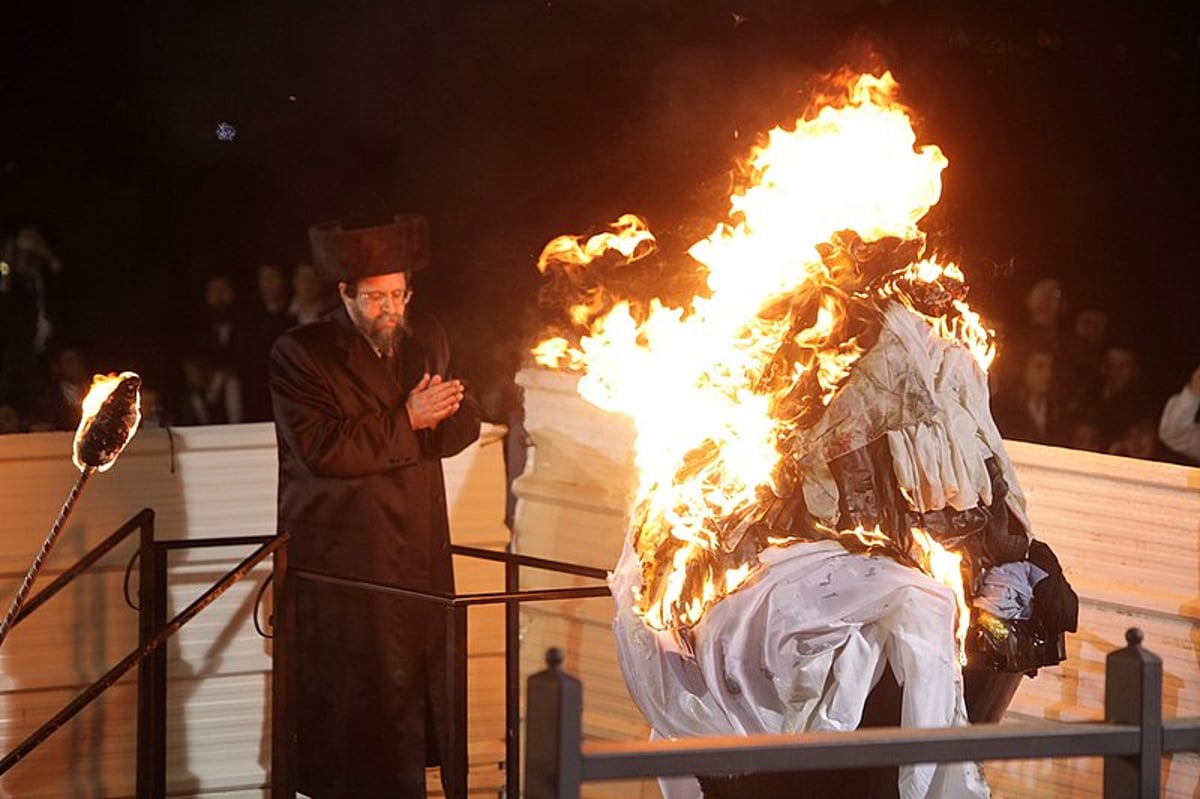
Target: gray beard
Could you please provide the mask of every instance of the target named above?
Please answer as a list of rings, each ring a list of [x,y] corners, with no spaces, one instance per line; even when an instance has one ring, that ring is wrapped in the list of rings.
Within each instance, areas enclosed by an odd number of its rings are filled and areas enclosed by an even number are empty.
[[[407,332],[406,320],[401,318],[398,324],[390,330],[372,330],[368,337],[374,348],[384,357],[389,358],[394,356],[399,348],[399,342]]]

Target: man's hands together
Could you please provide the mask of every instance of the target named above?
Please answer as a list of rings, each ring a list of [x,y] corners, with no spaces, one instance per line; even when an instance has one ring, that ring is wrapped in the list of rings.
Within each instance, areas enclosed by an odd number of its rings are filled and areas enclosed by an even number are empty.
[[[439,375],[430,376],[427,372],[421,380],[410,392],[406,401],[406,408],[412,430],[430,429],[456,412],[460,406],[464,393],[463,383],[457,379],[445,380]]]

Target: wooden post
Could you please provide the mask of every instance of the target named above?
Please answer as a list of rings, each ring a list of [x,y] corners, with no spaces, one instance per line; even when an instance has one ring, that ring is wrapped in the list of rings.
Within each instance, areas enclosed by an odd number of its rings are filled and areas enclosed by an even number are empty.
[[[1135,756],[1109,756],[1104,758],[1103,781],[1105,799],[1155,799],[1159,798],[1163,732],[1162,721],[1162,659],[1140,647],[1144,636],[1139,628],[1131,628],[1126,632],[1127,647],[1111,653],[1106,657],[1105,720],[1111,723],[1139,725],[1141,732],[1141,751]]]
[[[562,671],[563,655],[556,647],[546,653],[547,669],[528,678],[527,689],[526,795],[530,799],[579,799],[582,772],[581,737],[582,689],[579,681]]]

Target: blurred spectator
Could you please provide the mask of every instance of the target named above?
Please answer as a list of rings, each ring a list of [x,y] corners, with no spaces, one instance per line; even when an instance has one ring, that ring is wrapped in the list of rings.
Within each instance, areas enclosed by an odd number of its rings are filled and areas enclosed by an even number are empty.
[[[51,276],[61,271],[61,263],[48,246],[41,232],[36,227],[24,226],[5,241],[0,256],[0,401],[25,406],[30,401],[29,388],[36,381],[38,357],[44,352],[54,330],[48,298]]]
[[[1059,351],[1059,318],[1062,301],[1062,287],[1059,280],[1052,278],[1045,278],[1037,281],[1031,286],[1025,300],[1026,320],[1023,325],[1013,326],[1003,344],[1004,359],[999,363],[1002,372],[998,375],[1000,390],[1017,389],[1024,378],[1021,373],[1030,354],[1035,351],[1045,351],[1057,356]]]
[[[1197,413],[1200,408],[1200,365],[1193,372],[1189,381],[1180,392],[1170,397],[1163,408],[1158,425],[1158,432],[1164,444],[1173,451],[1187,457],[1192,463],[1200,464],[1200,423],[1197,419]]]
[[[155,428],[166,427],[170,424],[161,395],[156,388],[144,382],[140,391],[141,399],[140,405],[142,414],[141,427],[146,428]]]
[[[1002,390],[993,403],[993,414],[999,430],[1005,438],[1051,445],[1066,444],[1069,432],[1065,410],[1055,388],[1054,357],[1048,350],[1033,350],[1028,355],[1023,365],[1020,386],[1011,390]]]
[[[318,276],[312,264],[308,263],[300,263],[296,268],[293,277],[293,297],[289,310],[299,324],[306,324],[318,320],[336,306],[337,299],[330,286]]]
[[[1098,392],[1085,402],[1082,413],[1095,424],[1099,432],[1102,447],[1108,449],[1139,420],[1151,414],[1149,399],[1141,380],[1141,370],[1136,352],[1129,346],[1118,345],[1108,347],[1104,353],[1101,368],[1102,381]]]
[[[62,346],[53,356],[49,364],[47,379],[36,392],[30,408],[30,428],[38,430],[73,430],[77,428],[82,414],[81,404],[91,385],[92,376],[89,370],[85,353],[78,346]]]
[[[1109,454],[1146,459],[1156,458],[1158,451],[1157,425],[1154,419],[1148,417],[1138,420],[1125,431],[1109,448]]]
[[[20,415],[16,409],[12,405],[4,404],[0,404],[0,435],[23,432],[24,427]]]
[[[1098,452],[1105,452],[1100,440],[1100,433],[1095,423],[1085,419],[1079,419],[1073,424],[1067,446],[1077,449]]]
[[[223,274],[216,274],[209,277],[205,286],[203,318],[191,333],[190,349],[194,352],[206,354],[214,370],[231,372],[240,379],[247,366],[255,335],[252,325],[240,311],[236,289],[231,278]]]
[[[1077,404],[1098,393],[1109,316],[1104,311],[1089,308],[1082,310],[1076,315],[1071,333],[1063,339],[1060,350],[1059,386],[1064,390],[1064,396],[1068,402]]]
[[[247,421],[266,421],[272,418],[267,379],[267,365],[271,346],[277,337],[299,322],[290,310],[291,294],[286,270],[280,264],[264,263],[257,268],[257,283],[261,305],[254,342],[243,378],[243,386]]]
[[[230,370],[217,368],[208,353],[194,352],[183,358],[184,386],[183,398],[177,415],[178,424],[189,425],[237,423],[243,421],[243,405],[241,384],[235,373]]]

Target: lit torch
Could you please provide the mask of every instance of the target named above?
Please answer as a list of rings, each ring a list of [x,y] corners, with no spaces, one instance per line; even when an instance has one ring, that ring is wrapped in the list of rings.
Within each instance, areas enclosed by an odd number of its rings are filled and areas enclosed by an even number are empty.
[[[141,377],[131,372],[124,372],[119,375],[96,375],[89,391],[82,403],[82,417],[74,439],[73,460],[80,473],[48,535],[21,583],[4,619],[0,624],[0,646],[17,618],[27,595],[38,575],[84,486],[93,472],[103,472],[110,468],[136,432],[141,419],[140,402]]]

